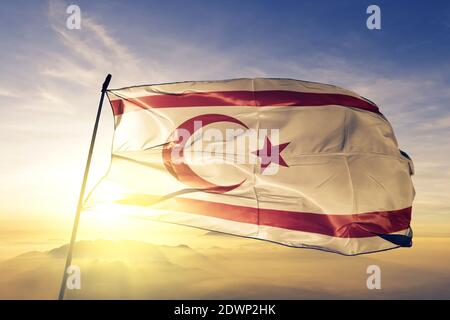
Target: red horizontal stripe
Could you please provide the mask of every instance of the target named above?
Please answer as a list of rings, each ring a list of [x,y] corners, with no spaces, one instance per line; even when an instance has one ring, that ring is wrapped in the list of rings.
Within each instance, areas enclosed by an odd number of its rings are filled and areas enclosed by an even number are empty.
[[[379,113],[378,107],[374,104],[364,99],[342,94],[301,92],[277,90],[269,90],[265,91],[232,91],[210,92],[201,92],[174,94],[151,95],[135,98],[126,98],[125,100],[132,103],[138,109],[188,107],[230,106],[252,106],[256,107],[273,106],[295,106],[299,107],[304,106],[313,106],[336,105],[361,109],[377,113]],[[120,115],[125,112],[135,110],[134,108],[125,108],[124,103],[124,99],[110,101],[115,115]]]
[[[157,209],[178,211],[224,219],[239,222],[280,228],[313,233],[343,238],[358,238],[375,236],[377,234],[387,234],[407,229],[410,224],[412,207],[396,210],[343,215],[331,214],[322,214],[258,208],[220,203],[184,198],[172,198],[158,202],[159,197],[148,195],[131,195],[118,203],[148,206]]]

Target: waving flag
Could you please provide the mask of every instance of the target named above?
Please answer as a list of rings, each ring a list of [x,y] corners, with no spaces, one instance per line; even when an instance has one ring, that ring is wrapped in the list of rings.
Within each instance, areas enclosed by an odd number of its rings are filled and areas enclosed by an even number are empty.
[[[350,91],[330,85],[287,79],[238,79],[222,81],[185,82],[132,87],[107,91],[115,119],[115,130],[110,170],[89,196],[84,206],[91,210],[102,207],[145,216],[162,221],[271,241],[294,247],[314,248],[350,255],[385,250],[400,246],[410,246],[412,235],[410,224],[414,190],[411,179],[413,164],[407,155],[399,150],[392,128],[374,103]]]

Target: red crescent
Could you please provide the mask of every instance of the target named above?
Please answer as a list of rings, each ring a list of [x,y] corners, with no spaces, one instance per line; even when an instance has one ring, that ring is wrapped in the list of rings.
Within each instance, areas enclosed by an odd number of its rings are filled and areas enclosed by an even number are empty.
[[[168,142],[163,148],[162,155],[165,167],[177,180],[193,187],[203,189],[208,192],[223,193],[230,191],[240,186],[246,179],[237,184],[226,186],[216,185],[200,177],[183,161],[179,163],[174,163],[172,157],[172,153],[174,148],[180,156],[180,160],[184,160],[184,147],[188,139],[183,140],[182,137],[177,137],[177,129],[183,129],[188,131],[191,137],[195,132],[194,123],[196,121],[201,121],[202,127],[217,122],[229,122],[238,124],[248,129],[246,125],[240,121],[230,116],[219,114],[204,114],[192,118],[182,123],[169,137],[167,141]]]

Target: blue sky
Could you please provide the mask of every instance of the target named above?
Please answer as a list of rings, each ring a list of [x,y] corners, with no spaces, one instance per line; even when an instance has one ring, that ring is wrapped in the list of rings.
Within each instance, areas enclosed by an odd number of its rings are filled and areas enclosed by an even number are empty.
[[[152,30],[158,29],[170,36],[178,35],[195,43],[211,43],[224,50],[256,46],[277,54],[277,57],[294,56],[319,52],[343,56],[355,62],[375,64],[381,59],[391,62],[401,68],[417,65],[432,66],[438,61],[446,62],[450,45],[449,24],[450,10],[449,5],[444,1],[435,1],[431,7],[426,1],[381,1],[376,3],[382,8],[383,26],[382,30],[374,32],[365,28],[365,10],[373,1],[205,1],[193,1],[185,2],[169,1],[160,3],[148,2],[136,4],[132,22],[125,19],[128,27],[136,31],[141,29],[143,21]],[[124,12],[130,11],[129,6],[122,5]],[[110,6],[110,13],[115,10]],[[123,27],[119,20],[119,27]]]
[[[294,57],[322,53],[344,57],[354,63],[365,65],[370,71],[378,70],[386,65],[397,68],[401,72],[419,69],[435,68],[440,64],[448,65],[448,53],[450,49],[450,4],[446,1],[434,1],[432,6],[426,1],[379,1],[375,3],[382,8],[382,30],[372,31],[365,28],[366,8],[374,1],[301,1],[289,0],[275,1],[271,0],[247,1],[204,1],[200,0],[180,1],[75,1],[86,15],[92,16],[126,45],[143,51],[145,44],[141,40],[142,35],[181,39],[194,45],[208,45],[220,50],[233,51],[257,48],[277,58]],[[52,34],[46,33],[49,27],[46,19],[48,1],[22,1],[3,3],[0,15],[3,27],[0,32],[3,44],[12,49],[30,44],[43,48],[52,42]],[[3,57],[11,53],[2,50]],[[61,15],[58,19],[65,19],[65,15]]]
[[[72,217],[101,83],[108,72],[113,74],[112,87],[158,82],[245,77],[287,77],[336,84],[358,92],[377,103],[393,125],[401,147],[413,157],[416,167],[415,185],[418,192],[416,204],[417,221],[425,223],[450,222],[449,212],[450,208],[450,143],[450,3],[446,1],[339,1],[117,1],[21,1],[2,3],[0,14],[0,37],[2,45],[0,71],[0,133],[2,137],[2,157],[0,161],[0,179],[9,183],[0,185],[0,215],[54,215],[64,212],[63,218]],[[107,155],[111,133],[111,114],[104,113],[97,154],[102,168],[101,155]],[[67,15],[65,11],[68,4],[78,4],[82,12],[81,30],[68,30],[65,26]],[[381,7],[381,30],[367,30],[366,25],[366,7],[375,3]]]

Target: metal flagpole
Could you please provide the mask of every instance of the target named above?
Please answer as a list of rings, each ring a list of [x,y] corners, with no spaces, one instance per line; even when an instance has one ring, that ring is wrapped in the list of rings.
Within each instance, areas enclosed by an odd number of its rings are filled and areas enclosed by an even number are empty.
[[[109,73],[106,77],[102,87],[101,95],[97,113],[94,127],[91,139],[89,151],[87,159],[81,188],[79,196],[75,218],[73,226],[71,238],[67,256],[60,289],[59,294],[59,300],[63,300],[64,296],[67,278],[68,277],[67,270],[70,265],[71,265],[74,246],[76,240],[76,236],[81,212],[83,204],[84,197],[92,156],[95,143],[98,126],[102,108],[104,98],[112,76]]]

